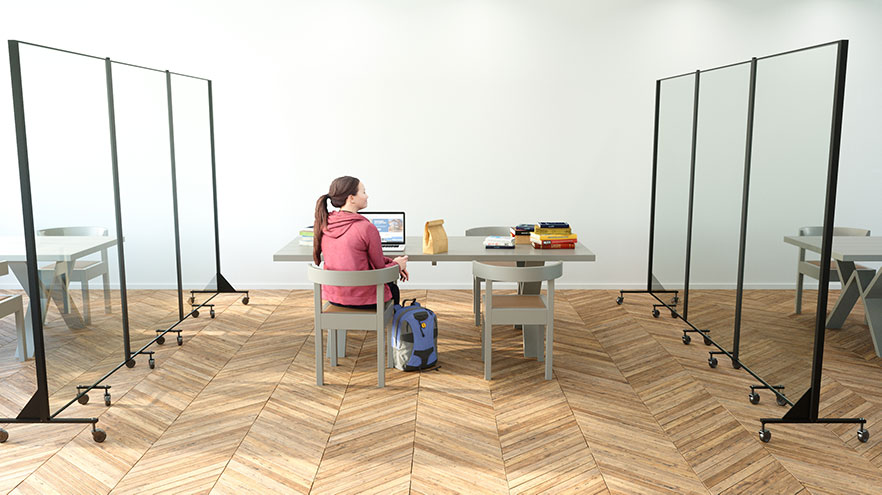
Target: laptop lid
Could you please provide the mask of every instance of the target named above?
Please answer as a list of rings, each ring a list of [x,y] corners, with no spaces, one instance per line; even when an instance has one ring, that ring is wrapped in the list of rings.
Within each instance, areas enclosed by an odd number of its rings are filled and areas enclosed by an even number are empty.
[[[383,246],[392,245],[400,245],[405,243],[406,236],[405,231],[405,212],[359,212],[365,217],[377,228],[380,234],[381,242]]]

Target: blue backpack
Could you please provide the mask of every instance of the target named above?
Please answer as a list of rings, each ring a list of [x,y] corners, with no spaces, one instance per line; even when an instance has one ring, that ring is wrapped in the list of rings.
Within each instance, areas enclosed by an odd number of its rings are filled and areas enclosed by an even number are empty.
[[[393,366],[398,369],[405,371],[413,371],[431,368],[437,364],[437,318],[434,312],[421,306],[415,299],[411,299],[411,305],[394,305],[394,312],[392,330],[390,337],[392,350],[390,358]]]

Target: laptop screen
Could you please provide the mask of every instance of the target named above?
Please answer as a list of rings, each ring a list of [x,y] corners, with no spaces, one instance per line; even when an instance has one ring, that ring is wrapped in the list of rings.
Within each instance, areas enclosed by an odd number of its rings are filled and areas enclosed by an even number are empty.
[[[405,244],[405,212],[362,212],[361,214],[369,220],[379,231],[382,244]]]

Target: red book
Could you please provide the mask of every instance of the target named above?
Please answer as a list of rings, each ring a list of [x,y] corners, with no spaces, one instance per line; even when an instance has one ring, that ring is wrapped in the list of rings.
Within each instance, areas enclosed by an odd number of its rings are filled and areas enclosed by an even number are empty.
[[[559,244],[575,244],[576,240],[572,239],[550,239],[546,240],[542,240],[541,243],[542,245]]]
[[[536,243],[532,243],[532,247],[536,249],[574,249],[576,244],[577,243],[571,242],[565,243],[558,243],[541,245]]]

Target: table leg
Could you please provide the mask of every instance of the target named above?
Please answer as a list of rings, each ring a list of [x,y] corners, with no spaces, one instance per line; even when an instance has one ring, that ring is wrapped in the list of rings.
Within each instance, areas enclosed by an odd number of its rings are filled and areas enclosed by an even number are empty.
[[[523,334],[524,356],[534,358],[541,362],[545,360],[544,351],[544,342],[545,328],[541,325],[523,325]],[[540,295],[542,282],[526,282],[519,285],[519,293],[527,295]],[[518,266],[544,266],[544,262],[539,261],[537,262],[518,262]]]
[[[866,290],[862,290],[861,295],[865,308],[868,326],[875,350],[877,356],[882,357],[882,270],[878,270],[873,279],[866,284],[862,283],[861,288],[866,287]]]
[[[854,262],[836,261],[840,279],[843,283],[842,289],[838,298],[833,308],[828,315],[827,322],[827,328],[837,329],[842,327],[848,315],[860,296],[861,288],[857,279],[861,272],[856,271]],[[852,276],[857,272],[858,276]]]

